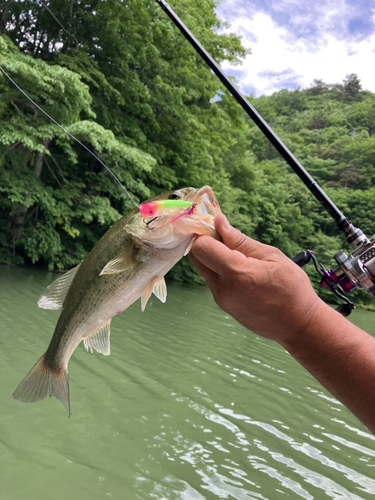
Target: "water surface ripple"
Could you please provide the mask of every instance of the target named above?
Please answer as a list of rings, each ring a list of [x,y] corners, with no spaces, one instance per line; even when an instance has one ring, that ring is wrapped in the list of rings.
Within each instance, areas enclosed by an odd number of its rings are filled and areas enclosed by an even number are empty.
[[[2,413],[0,424],[0,500],[30,500],[163,499],[199,500],[204,499],[370,499],[375,498],[375,441],[373,436],[280,347],[248,332],[230,317],[218,309],[207,288],[169,284],[166,305],[153,298],[142,315],[138,302],[112,321],[111,357],[87,353],[79,345],[69,364],[72,416],[69,420],[64,407],[53,398],[29,406],[10,399],[14,388],[46,348],[52,335],[59,312],[38,310],[36,303],[41,292],[56,276],[51,273],[2,266],[0,270],[0,350],[1,374],[0,394]],[[375,314],[356,311],[352,321],[373,333]]]

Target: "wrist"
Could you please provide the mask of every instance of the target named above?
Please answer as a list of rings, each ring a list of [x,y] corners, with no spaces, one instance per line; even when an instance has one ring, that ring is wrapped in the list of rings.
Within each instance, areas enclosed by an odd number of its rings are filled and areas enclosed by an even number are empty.
[[[289,315],[290,320],[284,328],[283,336],[275,340],[292,354],[297,354],[309,350],[309,346],[312,340],[317,340],[325,329],[328,322],[336,320],[339,313],[336,312],[316,295],[308,301],[303,301],[305,305],[302,309],[294,308]]]
[[[340,353],[340,359],[344,359],[352,354],[356,348],[357,340],[353,334],[353,331],[358,329],[344,317],[320,299],[318,299],[313,308],[303,321],[300,322],[294,332],[279,343],[298,361],[307,368],[311,365],[318,367],[330,370],[332,363],[332,357],[334,353]],[[336,365],[339,361],[334,355]]]

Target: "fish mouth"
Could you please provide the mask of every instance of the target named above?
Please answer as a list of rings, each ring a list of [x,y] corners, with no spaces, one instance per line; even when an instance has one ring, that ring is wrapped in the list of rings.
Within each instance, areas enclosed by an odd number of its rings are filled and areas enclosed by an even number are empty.
[[[220,206],[212,189],[208,185],[198,189],[193,194],[192,200],[188,199],[191,197],[187,196],[188,201],[192,201],[195,205],[194,214],[201,215],[211,215],[214,217],[221,213]]]
[[[208,216],[216,217],[221,211],[220,206],[212,189],[210,186],[204,186],[200,188],[195,188],[189,187],[173,192],[173,194],[179,199],[187,201],[192,203],[192,206],[184,210],[171,220],[168,222],[172,223],[181,218],[187,215]],[[163,219],[170,216],[170,213],[165,215],[165,214],[156,215],[152,217],[142,218],[148,230],[154,229],[157,219]],[[168,198],[172,198],[170,194]],[[159,199],[163,199],[161,196]]]
[[[184,200],[192,203],[192,207],[185,210],[170,222],[173,222],[181,217],[187,215],[210,216],[214,217],[221,213],[220,206],[212,189],[210,186],[204,186],[201,188],[186,188],[180,191],[179,193]]]

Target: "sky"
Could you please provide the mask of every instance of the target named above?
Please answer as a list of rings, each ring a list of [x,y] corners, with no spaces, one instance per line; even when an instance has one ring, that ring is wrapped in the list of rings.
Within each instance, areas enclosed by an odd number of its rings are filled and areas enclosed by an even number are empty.
[[[348,74],[355,73],[361,81],[363,89],[375,92],[375,0],[222,0],[216,10],[219,19],[230,23],[230,27],[225,30],[239,34],[244,46],[251,49],[251,55],[247,56],[241,66],[230,66],[227,62],[221,66],[225,73],[236,77],[237,85],[244,94],[254,96],[269,95],[283,88],[294,89],[310,87],[314,79],[321,79],[328,84],[341,83]]]

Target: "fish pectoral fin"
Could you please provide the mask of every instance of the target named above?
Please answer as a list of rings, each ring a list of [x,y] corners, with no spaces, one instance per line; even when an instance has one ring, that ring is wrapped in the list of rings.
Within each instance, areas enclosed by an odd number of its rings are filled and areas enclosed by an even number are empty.
[[[164,277],[161,278],[154,283],[153,290],[154,295],[163,303],[167,302],[166,301],[167,293],[167,289]]]
[[[58,278],[48,286],[40,298],[38,302],[38,307],[46,309],[57,310],[62,308],[67,292],[80,266],[80,265],[74,267]]]
[[[188,254],[190,251],[193,245],[197,238],[197,235],[195,235],[191,240],[189,244],[184,253],[184,256],[188,255]]]
[[[125,271],[129,268],[136,263],[134,255],[128,253],[124,253],[109,261],[101,271],[100,275],[111,274],[115,274],[120,273]]]
[[[94,348],[97,352],[102,354],[106,356],[110,354],[110,328],[111,318],[108,322],[101,326],[100,329],[95,332],[89,336],[83,339],[84,346],[87,352],[89,349],[92,353]]]

